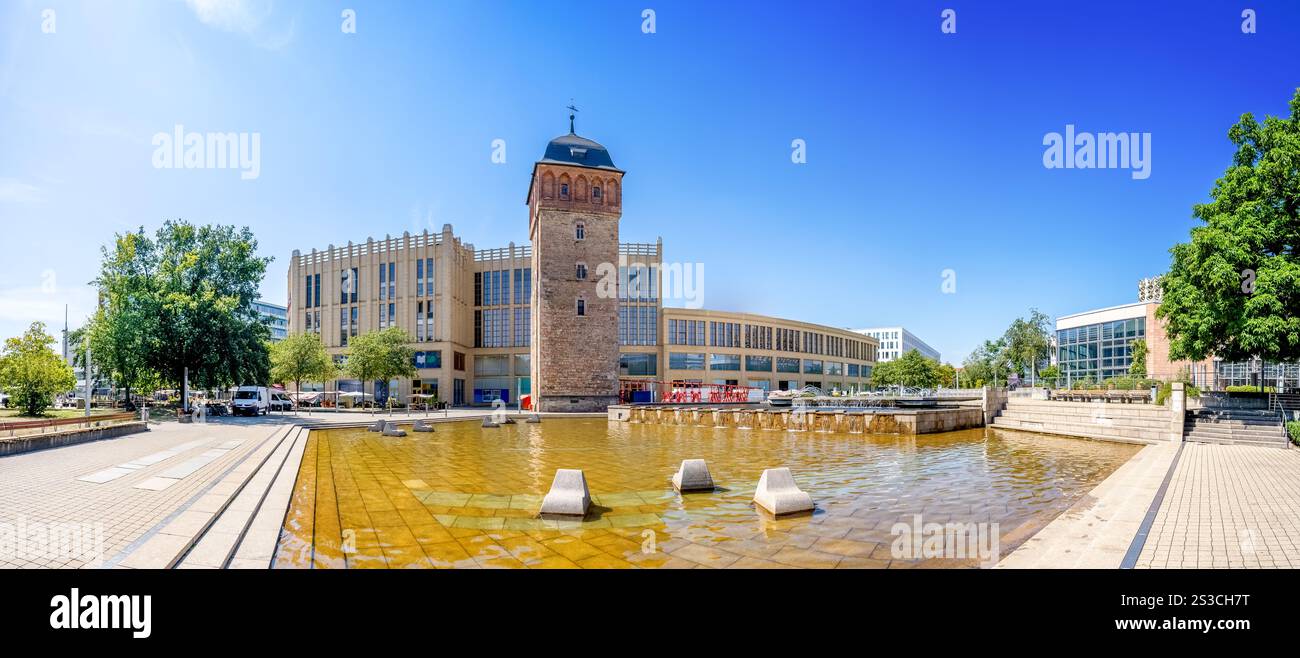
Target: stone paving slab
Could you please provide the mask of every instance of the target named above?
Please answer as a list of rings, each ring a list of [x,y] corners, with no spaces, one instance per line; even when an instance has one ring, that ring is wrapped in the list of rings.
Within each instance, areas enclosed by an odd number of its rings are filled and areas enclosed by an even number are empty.
[[[1300,568],[1300,450],[1255,446],[1187,443],[1135,568]]]
[[[274,460],[276,454],[283,455],[288,449],[287,442],[280,439],[297,430],[283,426],[261,442],[239,462],[210,480],[200,496],[183,504],[169,517],[143,535],[139,544],[127,548],[120,564],[123,568],[162,569],[174,567],[210,526],[214,527],[219,513],[223,520],[229,511],[243,511],[241,505],[253,507],[255,500],[260,500],[266,484],[258,479],[264,477],[259,469],[268,458]],[[241,528],[220,528],[221,533],[237,534]],[[216,507],[214,511],[193,509],[206,500],[205,508]],[[208,451],[223,453],[215,458],[221,458],[227,451]],[[219,486],[224,493],[215,493]]]
[[[82,529],[94,541],[73,550],[22,550],[0,555],[0,568],[70,568],[114,566],[114,559],[158,523],[169,516],[233,464],[289,421],[267,422],[211,422],[203,424],[151,423],[151,431],[45,450],[0,457],[0,524],[48,524],[63,528]],[[168,460],[142,465],[141,459],[168,451],[178,455],[217,440],[243,442],[238,446],[163,490],[154,491],[135,487],[167,468]],[[78,479],[114,468],[125,472],[98,484]],[[125,464],[141,464],[139,468],[121,468]]]
[[[1093,490],[1090,494],[1058,517],[1001,561],[997,568],[1119,568],[1126,552],[1178,451],[1179,443],[1164,443],[1146,446]]]

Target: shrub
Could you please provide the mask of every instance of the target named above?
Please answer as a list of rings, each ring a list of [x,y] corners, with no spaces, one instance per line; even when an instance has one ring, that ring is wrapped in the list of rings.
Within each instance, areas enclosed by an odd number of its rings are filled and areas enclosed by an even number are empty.
[[[1300,445],[1300,421],[1288,421],[1286,425],[1288,434],[1291,441],[1297,445]]]
[[[1172,391],[1172,382],[1164,382],[1159,385],[1157,393],[1156,404],[1163,405],[1168,399]],[[1200,396],[1200,392],[1199,388],[1187,382],[1183,382],[1185,389],[1185,395],[1190,398]]]
[[[1258,386],[1248,385],[1234,385],[1224,388],[1228,392],[1256,393],[1260,392],[1260,388]],[[1276,393],[1276,387],[1266,386],[1262,391],[1266,393]]]

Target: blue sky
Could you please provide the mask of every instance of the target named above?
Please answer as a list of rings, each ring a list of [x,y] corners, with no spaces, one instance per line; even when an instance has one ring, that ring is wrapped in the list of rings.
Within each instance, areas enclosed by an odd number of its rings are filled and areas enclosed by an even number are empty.
[[[251,226],[273,262],[262,289],[267,299],[283,303],[290,252],[450,224],[479,248],[526,242],[528,175],[548,140],[566,131],[569,98],[579,105],[578,132],[606,144],[625,176],[624,241],[664,240],[667,260],[705,264],[704,307],[755,312],[846,327],[903,324],[955,362],[1034,306],[1053,316],[1135,301],[1137,279],[1166,270],[1169,247],[1188,236],[1192,204],[1203,201],[1231,158],[1225,131],[1243,113],[1283,115],[1300,79],[1300,6],[1293,2],[924,2],[480,2],[139,0],[111,2],[13,1],[0,9],[0,336],[14,335],[35,318],[58,324],[68,303],[75,324],[91,310],[99,250],[117,232],[174,218]],[[1043,137],[1070,124],[1089,132],[1150,132],[1151,177],[1135,181],[1126,170],[1044,169]],[[260,175],[247,181],[232,169],[155,169],[153,137],[180,124],[186,131],[259,133]],[[1243,3],[1257,11],[1257,34],[1241,33]],[[956,10],[957,34],[942,34],[940,12]],[[807,163],[791,163],[793,139],[807,142]],[[656,10],[656,33],[642,33],[642,9]],[[344,9],[356,10],[356,34],[341,31]],[[941,292],[943,270],[956,272],[956,294]],[[506,141],[506,164],[490,160],[495,139]]]

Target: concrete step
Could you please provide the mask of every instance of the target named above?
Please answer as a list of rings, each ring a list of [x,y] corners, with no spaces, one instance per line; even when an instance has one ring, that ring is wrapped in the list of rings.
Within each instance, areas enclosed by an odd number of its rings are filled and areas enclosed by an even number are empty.
[[[1169,433],[1148,429],[1127,427],[1119,425],[1109,426],[1086,423],[1074,423],[1029,421],[999,416],[993,420],[992,427],[1021,430],[1025,431],[1142,443],[1157,443],[1169,440]]]
[[[177,568],[194,569],[211,569],[252,565],[242,561],[239,553],[246,546],[263,548],[266,543],[268,519],[278,514],[270,544],[273,550],[288,501],[286,490],[291,490],[308,432],[302,428],[294,428],[248,479],[237,495],[222,511],[177,564]],[[249,551],[244,560],[260,555],[265,550]],[[260,568],[268,568],[272,556],[268,554]],[[286,473],[291,474],[287,485],[281,480]]]
[[[1001,412],[1007,415],[1030,418],[1036,418],[1109,419],[1117,422],[1130,423],[1137,425],[1147,424],[1156,425],[1163,427],[1169,424],[1169,415],[1155,416],[1136,416],[1116,415],[1111,413],[1106,409],[1079,409],[1075,410],[1057,409],[1034,409],[1008,408]]]
[[[1281,425],[1281,421],[1277,417],[1270,420],[1219,420],[1203,418],[1198,418],[1188,417],[1185,422],[1188,424],[1211,425],[1227,427],[1240,427],[1244,428],[1261,427],[1277,427]]]
[[[1282,439],[1268,440],[1254,440],[1242,438],[1228,438],[1216,436],[1208,436],[1196,434],[1190,434],[1184,437],[1184,440],[1190,442],[1229,445],[1251,445],[1255,446],[1281,448],[1284,449],[1289,447],[1288,441]]]
[[[1075,412],[1083,412],[1090,413],[1094,410],[1100,409],[1109,415],[1119,417],[1146,417],[1159,418],[1168,416],[1169,408],[1162,406],[1139,404],[1066,402],[1027,400],[1013,400],[1008,402],[1006,408],[1014,410],[1025,410]]]
[[[1211,434],[1254,436],[1285,437],[1285,431],[1281,426],[1244,428],[1226,427],[1199,423],[1185,426],[1185,432],[1200,432]]]
[[[276,430],[236,463],[230,470],[188,505],[175,513],[175,518],[133,550],[121,560],[120,566],[128,568],[167,569],[179,565],[205,535],[213,529],[229,507],[233,505],[263,467],[297,430],[291,427]]]
[[[1028,422],[1068,424],[1095,425],[1105,427],[1120,427],[1136,429],[1163,431],[1169,431],[1169,423],[1145,419],[1128,419],[1099,416],[1072,414],[1029,413],[1017,411],[1004,411],[998,417]]]

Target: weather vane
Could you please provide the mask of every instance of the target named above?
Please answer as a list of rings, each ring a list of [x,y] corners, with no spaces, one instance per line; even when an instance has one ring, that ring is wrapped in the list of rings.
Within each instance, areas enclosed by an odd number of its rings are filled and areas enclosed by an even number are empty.
[[[576,134],[575,129],[575,113],[579,111],[577,107],[575,106],[572,97],[571,101],[567,108],[571,111],[569,118],[570,118],[571,130],[570,129],[571,134]]]

